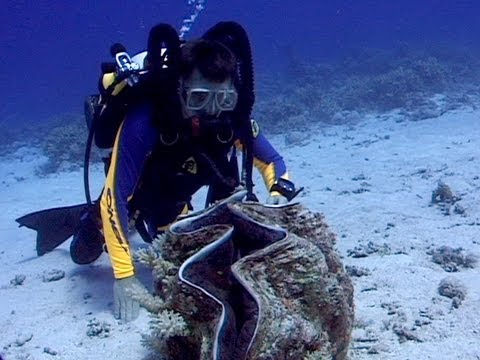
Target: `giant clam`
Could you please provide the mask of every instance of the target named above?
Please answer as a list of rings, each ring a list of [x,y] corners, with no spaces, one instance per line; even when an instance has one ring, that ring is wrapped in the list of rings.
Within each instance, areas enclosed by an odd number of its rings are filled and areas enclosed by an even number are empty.
[[[150,250],[158,305],[153,311],[157,317],[155,330],[149,338],[156,345],[158,357],[162,359],[213,359],[217,360],[266,359],[346,359],[353,322],[353,286],[334,250],[335,237],[320,214],[312,213],[299,204],[271,207],[255,203],[241,202],[244,193],[240,192],[204,211],[175,222],[162,239],[155,242]]]

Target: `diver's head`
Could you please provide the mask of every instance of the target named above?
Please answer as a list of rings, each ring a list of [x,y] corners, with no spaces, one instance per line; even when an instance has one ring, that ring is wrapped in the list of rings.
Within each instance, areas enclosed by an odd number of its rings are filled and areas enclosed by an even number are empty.
[[[206,40],[202,39],[189,42],[183,45],[181,51],[181,68],[180,95],[183,113],[184,117],[189,118],[194,116],[205,117],[218,117],[222,112],[233,111],[237,103],[238,98],[238,94],[234,84],[236,65],[236,59],[233,53],[224,45],[216,41]]]

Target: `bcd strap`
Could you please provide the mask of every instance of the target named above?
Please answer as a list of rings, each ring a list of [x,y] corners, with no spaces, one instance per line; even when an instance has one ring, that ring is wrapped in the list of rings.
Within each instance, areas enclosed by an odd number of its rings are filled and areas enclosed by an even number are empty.
[[[84,158],[84,188],[86,200],[89,205],[92,204],[90,192],[89,181],[89,170],[90,156],[95,130],[96,119],[99,115],[101,108],[98,95],[91,95],[86,98],[84,105],[84,111],[85,117],[89,130],[85,149]]]
[[[257,201],[256,197],[253,192],[253,181],[252,177],[253,167],[253,135],[250,121],[253,105],[255,100],[254,87],[253,65],[251,48],[247,33],[241,25],[235,22],[219,22],[204,34],[202,38],[220,42],[229,48],[237,58],[238,76],[236,80],[239,93],[237,106],[233,115],[237,126],[241,132],[244,149],[242,165],[242,175],[247,191],[247,200],[253,201]]]

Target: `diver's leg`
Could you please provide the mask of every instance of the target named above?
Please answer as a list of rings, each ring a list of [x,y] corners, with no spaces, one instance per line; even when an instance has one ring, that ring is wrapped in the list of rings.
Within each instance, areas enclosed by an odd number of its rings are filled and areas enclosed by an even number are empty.
[[[96,213],[98,210],[96,205],[95,209],[87,212],[83,215],[79,226],[73,237],[73,239],[70,245],[70,254],[73,261],[77,264],[83,265],[84,264],[89,264],[98,259],[103,252],[105,243],[103,235],[99,228],[98,217]]]

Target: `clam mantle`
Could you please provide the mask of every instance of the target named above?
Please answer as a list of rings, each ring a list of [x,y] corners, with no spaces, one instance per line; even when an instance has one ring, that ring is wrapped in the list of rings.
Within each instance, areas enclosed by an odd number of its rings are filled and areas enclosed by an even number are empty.
[[[152,332],[146,339],[162,359],[335,359],[346,359],[353,323],[353,287],[334,248],[335,236],[329,229],[322,215],[310,212],[299,203],[273,207],[255,203],[241,203],[242,192],[202,212],[187,217],[174,223],[163,237],[155,241],[141,258],[153,267],[155,297],[148,300],[144,297],[144,306],[153,313]]]

